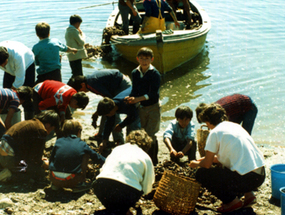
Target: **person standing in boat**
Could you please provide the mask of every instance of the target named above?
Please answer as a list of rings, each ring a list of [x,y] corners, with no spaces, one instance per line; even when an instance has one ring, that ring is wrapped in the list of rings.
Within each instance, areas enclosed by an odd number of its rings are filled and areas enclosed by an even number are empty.
[[[240,124],[242,123],[242,127],[251,135],[254,123],[258,110],[256,106],[250,97],[245,95],[239,94],[234,94],[223,97],[214,103],[216,103],[222,106],[226,111],[227,116],[229,121],[234,122]],[[199,120],[199,115],[202,111],[207,105],[204,103],[200,103],[198,107],[196,109],[196,114],[198,122],[201,123]]]
[[[119,0],[118,6],[122,19],[123,24],[122,28],[126,35],[130,34],[129,33],[129,17],[128,19],[129,14],[131,14],[131,18],[133,21],[133,34],[136,34],[138,31],[140,26],[141,20],[141,16],[140,16],[136,7],[134,4],[134,0]]]
[[[145,9],[145,16],[143,20],[142,26],[139,32],[137,33],[143,33],[141,34],[149,33],[153,33],[157,30],[161,30],[163,31],[166,29],[165,24],[165,16],[164,11],[169,11],[174,21],[175,25],[175,26],[180,27],[180,25],[177,20],[176,14],[175,13],[168,3],[164,0],[144,0],[143,5]]]
[[[192,23],[191,19],[191,15],[190,11],[191,9],[190,4],[188,0],[167,0],[167,3],[172,7],[173,11],[176,11],[180,2],[184,3],[183,4],[184,10],[183,9],[183,14],[185,18],[186,22],[188,26]]]

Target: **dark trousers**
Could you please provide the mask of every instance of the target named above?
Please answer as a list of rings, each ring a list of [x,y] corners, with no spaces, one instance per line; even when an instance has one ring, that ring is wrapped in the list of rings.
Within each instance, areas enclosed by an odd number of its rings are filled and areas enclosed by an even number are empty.
[[[37,76],[37,79],[36,84],[40,83],[46,80],[53,80],[62,82],[61,71],[60,69],[55,69],[57,70],[54,70],[50,72],[43,74]]]
[[[135,203],[139,200],[143,193],[143,192],[117,181],[110,179],[100,178],[99,177],[94,184],[93,189],[94,187],[94,192],[97,197],[105,207],[109,211],[119,215],[119,214],[123,214],[125,215],[129,208],[135,205]]]
[[[177,152],[182,151],[188,142],[189,141],[182,141],[175,136],[173,134],[172,139],[172,141],[171,142],[173,147]],[[192,144],[191,148],[184,154],[188,156],[189,161],[194,160],[196,160],[196,155],[197,143],[193,140],[192,139]]]
[[[35,83],[35,65],[33,62],[27,69],[25,75],[25,80],[23,86],[25,86],[34,87]],[[4,74],[3,81],[3,88],[11,88],[13,83],[15,80],[15,76],[10,75],[10,74],[5,72]],[[22,105],[24,109],[24,112],[33,112],[33,106],[32,102],[28,102],[30,103],[23,103]]]
[[[73,61],[69,61],[70,66],[72,71],[72,77],[81,76],[83,75],[82,64],[82,59],[80,59]]]
[[[196,175],[196,180],[202,184],[202,186],[206,188],[211,192],[225,204],[227,204],[234,200],[238,195],[242,195],[245,193],[253,191],[263,183],[265,179],[265,170],[263,175],[258,174],[253,172],[250,172],[244,175],[241,175],[235,171],[231,171],[231,170],[227,168],[216,167],[214,168],[198,168]]]

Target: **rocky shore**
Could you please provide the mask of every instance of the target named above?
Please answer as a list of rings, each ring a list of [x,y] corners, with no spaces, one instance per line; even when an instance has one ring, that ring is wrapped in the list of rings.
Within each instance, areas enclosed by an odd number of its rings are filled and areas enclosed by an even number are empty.
[[[72,193],[69,189],[59,192],[52,191],[49,184],[39,184],[32,181],[23,183],[18,181],[12,181],[14,182],[0,184],[0,214],[13,214],[18,215],[27,214],[46,214],[55,215],[72,214],[76,215],[83,214],[102,214],[103,206],[93,193],[92,188],[90,191],[81,193]],[[257,197],[257,203],[252,208],[242,209],[229,214],[251,214],[266,215],[270,214],[274,215],[281,214],[280,203],[272,198],[271,197],[271,182],[270,165],[278,163],[283,163],[285,158],[284,155],[284,148],[276,147],[260,147],[260,148],[264,154],[266,162],[266,180],[260,188],[255,192]],[[143,198],[137,203],[136,207],[132,209],[133,214],[142,214],[146,215],[155,214],[159,215],[168,214],[158,209],[152,200],[152,196]],[[220,200],[203,201],[203,199],[208,198],[204,192],[204,196],[200,196],[194,211],[190,214],[207,215],[219,214],[214,209],[220,204]],[[82,137],[89,145],[95,149],[97,145],[96,141],[89,141],[88,138],[94,134],[96,130],[82,119],[79,119],[83,126],[83,133]],[[163,130],[158,134],[159,146],[159,160],[162,164],[165,160],[169,160],[169,155],[168,150],[162,141],[162,136]],[[46,143],[46,149],[47,157],[55,141],[55,137]],[[98,170],[97,167],[93,165],[89,166],[90,171],[89,175],[92,180]]]

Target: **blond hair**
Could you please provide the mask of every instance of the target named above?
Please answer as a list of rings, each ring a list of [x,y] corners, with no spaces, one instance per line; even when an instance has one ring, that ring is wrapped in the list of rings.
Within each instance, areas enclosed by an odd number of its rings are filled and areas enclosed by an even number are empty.
[[[137,130],[130,132],[131,133],[127,136],[126,141],[132,144],[136,144],[146,152],[150,149],[152,141],[152,138],[148,136],[148,135],[142,128],[141,130]]]
[[[66,120],[63,125],[62,128],[62,132],[64,137],[67,137],[71,135],[77,135],[79,134],[77,133],[82,131],[82,125],[76,120],[70,119],[72,120]]]

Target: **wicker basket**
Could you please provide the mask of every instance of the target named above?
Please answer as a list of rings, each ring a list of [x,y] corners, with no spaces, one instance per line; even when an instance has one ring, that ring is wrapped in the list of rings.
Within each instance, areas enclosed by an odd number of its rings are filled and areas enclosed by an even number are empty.
[[[153,200],[157,207],[166,212],[171,214],[180,215],[185,215],[189,213],[194,210],[198,198],[200,187],[200,183],[193,179],[188,177],[181,176],[169,170],[165,170],[163,175],[160,181],[154,196]]]
[[[197,140],[199,152],[201,157],[204,157],[205,155],[205,150],[204,150],[206,143],[206,141],[210,131],[209,132],[209,128],[205,125],[203,125],[199,128],[201,129],[197,129]],[[203,129],[204,126],[205,128],[206,126],[207,130]]]

